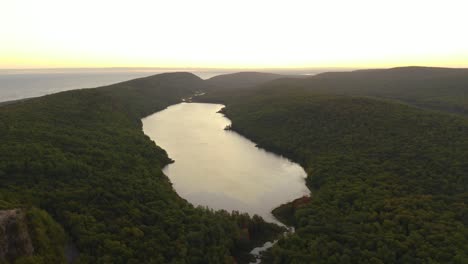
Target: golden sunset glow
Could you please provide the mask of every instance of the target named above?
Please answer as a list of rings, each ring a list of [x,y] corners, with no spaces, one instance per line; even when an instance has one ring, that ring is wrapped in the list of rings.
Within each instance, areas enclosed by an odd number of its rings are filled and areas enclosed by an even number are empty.
[[[195,67],[240,68],[361,67],[386,67],[408,65],[468,67],[468,33],[466,35],[468,2],[447,0],[441,1],[370,1],[293,1],[247,1],[243,0],[231,1],[182,1],[178,0],[158,1],[135,0],[131,1],[83,0],[77,1],[55,0],[0,0],[0,68],[100,67]]]

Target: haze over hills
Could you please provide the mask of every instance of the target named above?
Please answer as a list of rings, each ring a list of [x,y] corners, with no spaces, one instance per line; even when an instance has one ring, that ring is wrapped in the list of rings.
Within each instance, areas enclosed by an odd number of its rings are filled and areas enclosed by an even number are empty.
[[[156,74],[172,72],[190,72],[198,76],[203,79],[207,79],[219,75],[245,71],[245,69],[229,69],[207,68],[55,68],[48,68],[44,69],[0,69],[0,102],[10,101],[40,96],[54,93],[62,91],[83,88],[90,88],[112,84],[141,77],[145,77]],[[268,69],[271,73],[283,75],[300,75],[304,76],[338,69],[317,68],[285,69]],[[243,78],[237,81],[243,83]]]
[[[416,106],[457,113],[468,114],[468,69],[460,68],[446,68],[410,66],[386,69],[378,69],[360,70],[345,72],[324,72],[313,76],[299,75],[289,75],[260,72],[242,72],[219,75],[205,80],[193,81],[193,88],[218,93],[225,91],[229,93],[234,92],[233,96],[240,94],[246,89],[303,89],[311,92],[320,93],[379,97],[399,100]],[[12,102],[1,102],[0,105],[8,104]]]
[[[316,93],[335,94],[361,96],[368,96],[399,100],[416,106],[457,113],[468,114],[468,69],[446,68],[414,67],[401,67],[397,68],[372,70],[362,70],[347,72],[334,72],[322,73],[311,77],[300,79],[287,78],[274,80],[260,85],[257,89],[273,90],[278,89],[303,90]]]
[[[448,77],[461,74],[468,74],[468,69],[462,68],[453,68],[431,67],[408,66],[406,67],[400,67],[385,69],[369,69],[359,70],[344,72],[328,72],[320,73],[310,78],[331,78],[336,79],[341,78],[360,79],[358,78],[375,79],[401,80],[424,79],[428,79]]]
[[[286,75],[270,73],[260,72],[237,72],[239,73],[226,74],[215,76],[206,80],[206,83],[216,89],[223,89],[246,88],[253,87],[261,84],[266,82],[282,78],[291,77],[300,78],[306,76],[300,75]]]
[[[468,69],[435,68],[421,67],[402,67],[383,70],[365,70],[346,73],[323,73],[308,79],[309,83],[305,83],[312,90],[319,90],[321,85],[329,87],[328,92],[338,92],[361,95],[378,96],[399,99],[404,101],[423,104],[426,102],[430,107],[430,103],[446,103],[456,105],[455,101],[449,99],[460,100],[465,100],[468,93]]]

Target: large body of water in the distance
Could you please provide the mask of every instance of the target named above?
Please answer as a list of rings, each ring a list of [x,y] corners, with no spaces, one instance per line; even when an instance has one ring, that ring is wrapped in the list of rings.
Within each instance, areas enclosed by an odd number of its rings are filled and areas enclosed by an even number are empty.
[[[171,69],[110,69],[106,70],[92,69],[50,69],[48,70],[0,70],[0,102],[10,101],[15,100],[40,96],[69,90],[85,88],[92,88],[116,83],[133,79],[161,73],[175,71]],[[201,78],[206,79],[221,74],[228,73],[220,71],[192,71]]]
[[[180,103],[142,119],[144,132],[160,146],[168,152],[169,157],[176,161],[164,168],[164,172],[170,179],[178,194],[193,204],[207,206],[214,209],[236,210],[260,215],[266,220],[272,222],[277,222],[271,214],[271,210],[280,205],[302,196],[310,194],[304,182],[306,174],[301,166],[287,159],[261,149],[257,148],[253,142],[233,131],[223,129],[232,122],[221,114],[217,112],[224,106],[219,104],[193,103]]]
[[[63,91],[84,88],[93,88],[142,77],[168,72],[182,71],[191,72],[203,79],[207,79],[217,75],[242,71],[242,69],[237,70],[219,69],[175,69],[153,68],[92,68],[86,69],[83,69],[0,69],[0,102],[10,101],[46,95]],[[325,69],[304,70],[296,70],[270,71],[281,74],[301,74],[310,75],[325,71]]]

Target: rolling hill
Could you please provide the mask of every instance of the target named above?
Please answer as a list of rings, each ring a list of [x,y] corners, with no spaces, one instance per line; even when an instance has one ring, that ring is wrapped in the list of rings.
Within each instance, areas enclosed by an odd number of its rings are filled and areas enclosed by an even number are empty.
[[[464,114],[468,114],[468,69],[433,68],[423,67],[402,67],[400,68],[378,70],[361,70],[349,72],[334,72],[324,73],[304,79],[282,79],[266,83],[263,86],[269,89],[273,87],[280,89],[302,89],[318,93],[378,97],[399,100],[416,106],[455,113]]]
[[[239,73],[225,74],[216,76],[209,79],[204,82],[210,87],[210,90],[221,90],[240,89],[253,87],[269,81],[292,76],[288,75],[283,75],[270,73],[256,72],[237,72]],[[293,77],[299,78],[303,76],[298,75]]]

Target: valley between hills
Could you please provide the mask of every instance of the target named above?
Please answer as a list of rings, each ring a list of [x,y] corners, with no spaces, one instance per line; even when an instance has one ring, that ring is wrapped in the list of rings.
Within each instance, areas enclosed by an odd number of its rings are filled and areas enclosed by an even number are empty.
[[[204,80],[188,72],[160,74],[97,88],[68,91],[0,105],[0,260],[9,263],[247,263],[254,260],[249,251],[267,241],[280,240],[262,255],[262,263],[467,263],[468,257],[468,69],[403,67],[383,70],[364,70],[349,72],[324,73],[309,77],[288,76],[260,73],[242,73],[223,75]],[[273,212],[277,219],[295,228],[295,233],[283,236],[285,228],[240,211],[231,212],[194,206],[179,196],[162,170],[171,161],[165,150],[143,133],[141,119],[201,92],[205,94],[193,97],[193,101],[224,104],[223,114],[232,121],[231,129],[252,140],[261,148],[284,156],[301,165],[307,173],[305,183],[312,194],[276,207]]]

